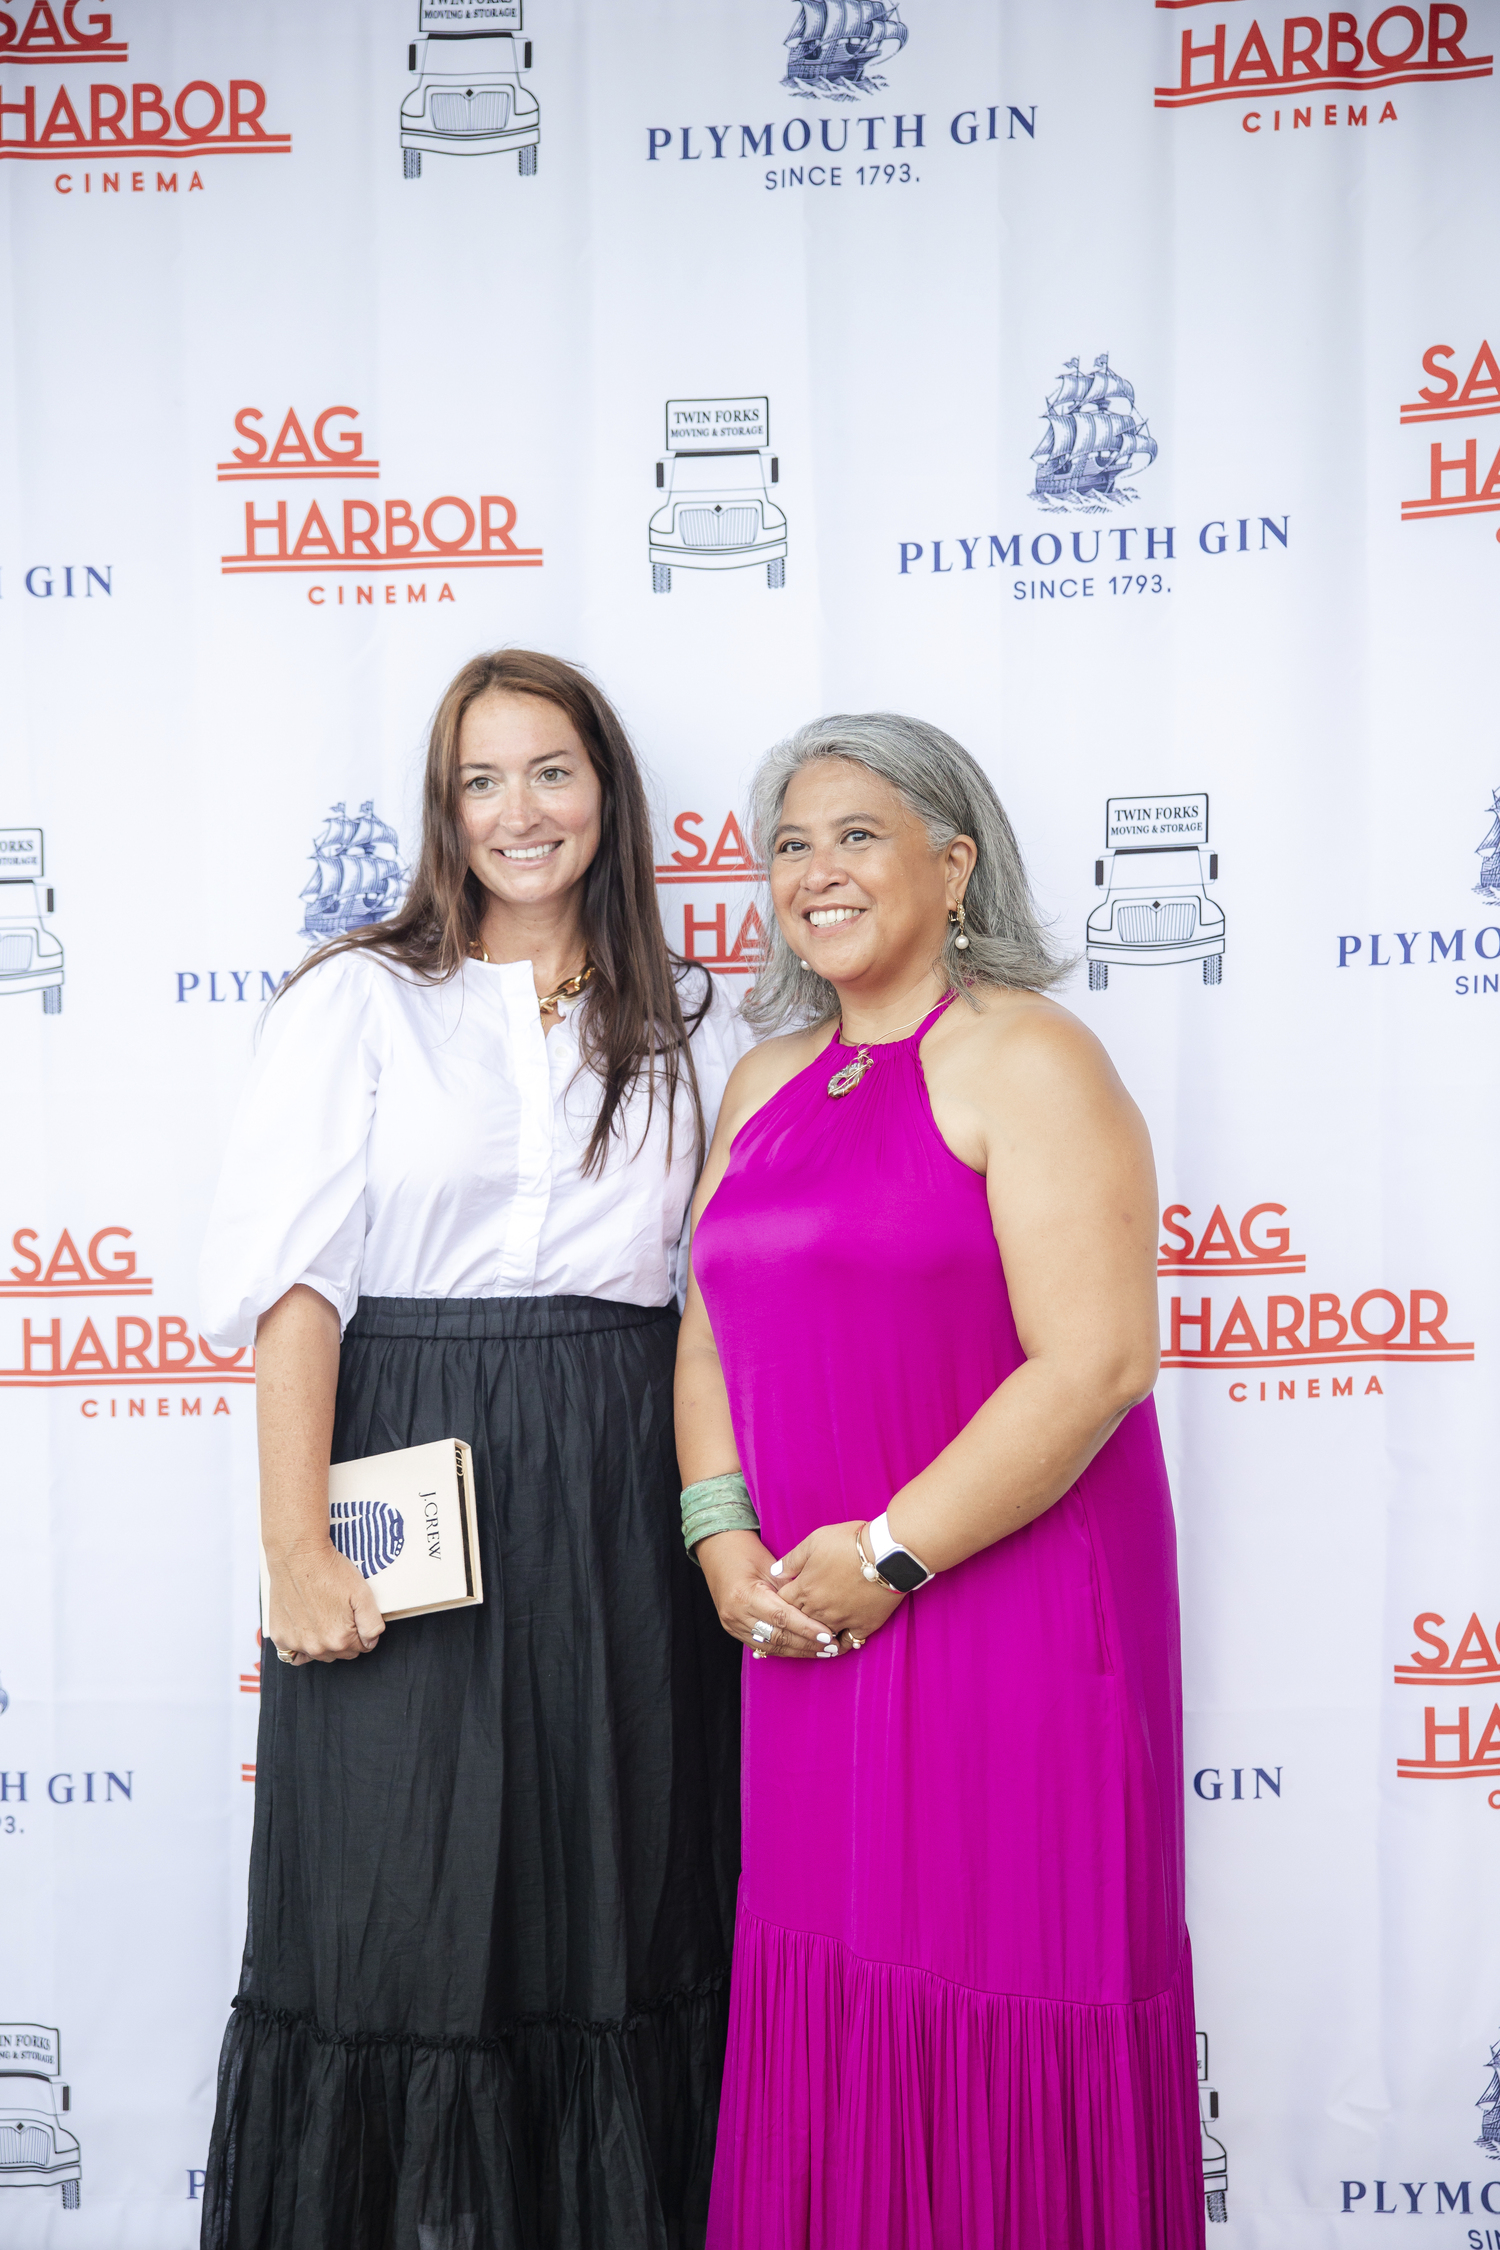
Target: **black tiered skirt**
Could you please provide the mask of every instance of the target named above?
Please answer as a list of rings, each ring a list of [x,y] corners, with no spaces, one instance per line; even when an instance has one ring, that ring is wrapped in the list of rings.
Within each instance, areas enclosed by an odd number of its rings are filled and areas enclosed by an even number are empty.
[[[481,1608],[392,1622],[372,1655],[330,1665],[263,1664],[247,1945],[223,2053],[204,2204],[204,2250],[684,2250],[703,2241],[717,2116],[738,1855],[738,1656],[681,1544],[671,1399],[676,1312],[564,1297],[520,1300],[362,1300],[343,1340],[333,1451],[339,1461],[457,1435],[473,1446],[485,1595]]]

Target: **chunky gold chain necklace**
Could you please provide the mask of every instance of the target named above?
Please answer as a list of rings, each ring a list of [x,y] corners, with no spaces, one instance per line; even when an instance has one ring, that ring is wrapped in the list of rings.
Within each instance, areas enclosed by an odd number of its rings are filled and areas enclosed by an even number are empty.
[[[539,1010],[543,1016],[552,1013],[560,1013],[558,1003],[564,999],[578,998],[595,974],[593,966],[586,962],[584,968],[574,976],[565,980],[552,992],[539,998]]]
[[[583,969],[573,976],[562,981],[553,991],[538,997],[538,1005],[541,1016],[560,1012],[559,1004],[562,1000],[578,998],[596,974],[593,965],[586,960]],[[477,940],[470,948],[470,955],[491,966],[489,954]]]

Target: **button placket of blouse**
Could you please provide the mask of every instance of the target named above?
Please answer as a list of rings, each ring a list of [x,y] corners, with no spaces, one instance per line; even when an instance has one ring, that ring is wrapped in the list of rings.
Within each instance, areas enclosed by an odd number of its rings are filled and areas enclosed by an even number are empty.
[[[505,1213],[500,1254],[500,1288],[527,1295],[534,1290],[540,1243],[552,1192],[554,1135],[552,1080],[546,1040],[537,1007],[534,976],[530,962],[507,964],[502,972],[502,985],[520,1096],[520,1119],[516,1193]]]

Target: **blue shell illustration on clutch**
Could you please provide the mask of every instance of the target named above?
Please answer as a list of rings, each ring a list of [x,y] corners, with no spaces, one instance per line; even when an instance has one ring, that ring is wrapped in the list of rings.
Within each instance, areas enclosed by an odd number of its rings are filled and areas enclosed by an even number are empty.
[[[330,1508],[331,1539],[337,1550],[356,1565],[366,1580],[387,1568],[398,1558],[404,1546],[404,1524],[401,1512],[386,1503],[369,1501],[332,1501]]]

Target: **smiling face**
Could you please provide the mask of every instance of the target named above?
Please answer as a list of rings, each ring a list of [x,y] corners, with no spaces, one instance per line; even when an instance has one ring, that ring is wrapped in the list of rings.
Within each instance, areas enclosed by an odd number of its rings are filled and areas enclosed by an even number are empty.
[[[538,696],[492,691],[478,697],[465,712],[458,733],[459,809],[468,840],[470,867],[487,890],[509,906],[524,907],[557,900],[580,884],[599,847],[602,789],[586,749],[564,711]]]
[[[972,840],[962,836],[935,852],[924,825],[896,789],[861,764],[835,757],[816,758],[794,774],[771,847],[770,886],[779,927],[796,954],[841,990],[898,987],[931,971],[946,941],[949,909],[961,899],[977,852]]]

